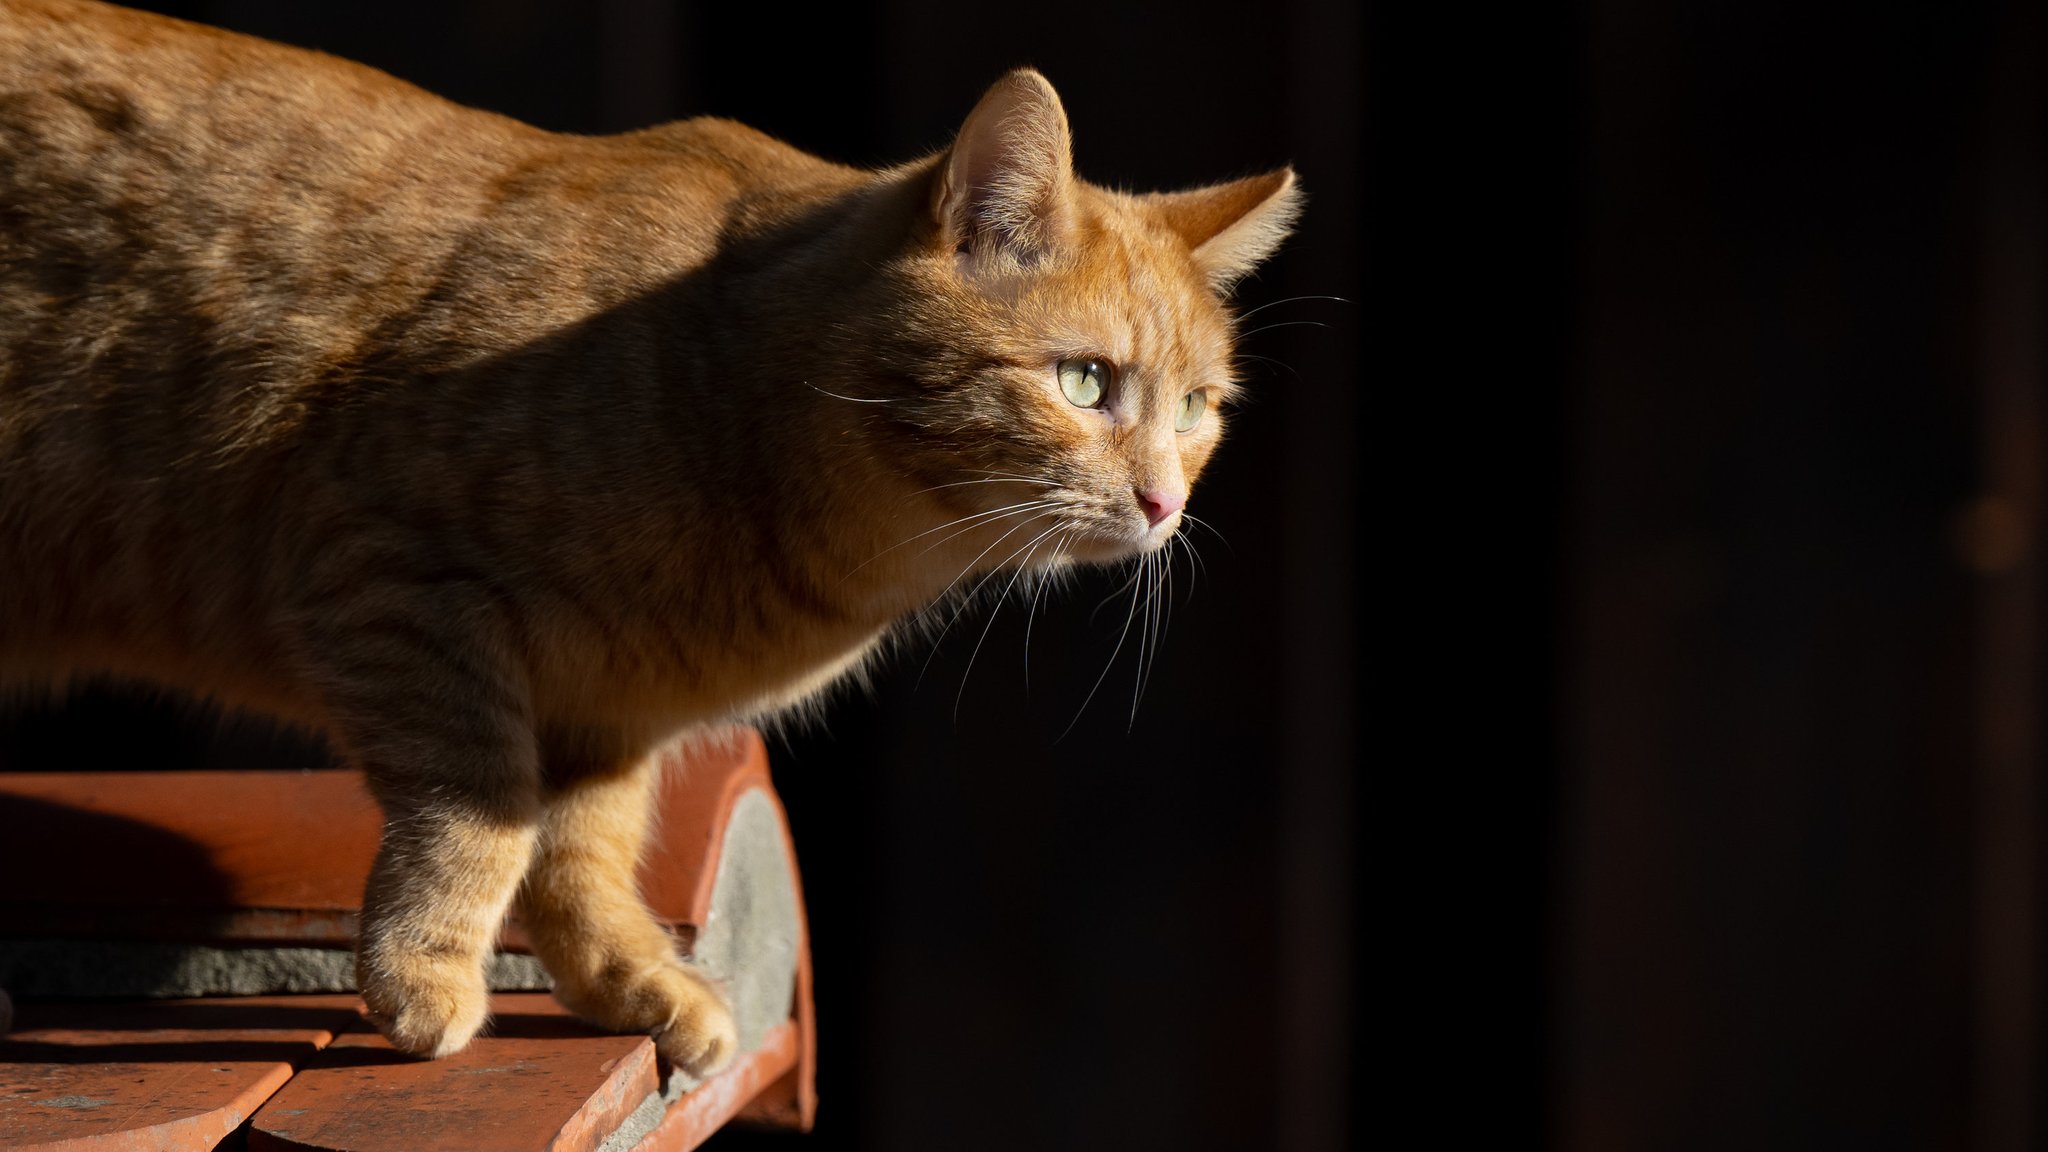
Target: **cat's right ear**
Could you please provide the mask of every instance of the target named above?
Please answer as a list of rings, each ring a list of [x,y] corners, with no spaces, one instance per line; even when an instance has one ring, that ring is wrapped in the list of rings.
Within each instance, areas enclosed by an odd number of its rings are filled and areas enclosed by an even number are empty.
[[[1030,265],[1061,245],[1070,235],[1074,213],[1071,136],[1063,106],[1048,80],[1032,69],[1017,69],[995,83],[971,112],[940,166],[931,205],[942,239],[971,266],[990,260]]]
[[[1151,193],[1142,198],[1189,244],[1196,263],[1206,273],[1214,290],[1224,292],[1273,254],[1291,230],[1300,212],[1302,198],[1292,168],[1284,169],[1208,187],[1173,193]]]

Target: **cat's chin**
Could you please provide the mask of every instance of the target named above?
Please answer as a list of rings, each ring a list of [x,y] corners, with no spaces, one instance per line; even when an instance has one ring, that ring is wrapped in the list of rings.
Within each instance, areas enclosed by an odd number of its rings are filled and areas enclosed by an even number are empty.
[[[1062,546],[1062,557],[1076,563],[1091,564],[1110,564],[1131,559],[1163,549],[1179,528],[1176,522],[1172,527],[1156,527],[1147,531],[1090,533],[1073,539]]]

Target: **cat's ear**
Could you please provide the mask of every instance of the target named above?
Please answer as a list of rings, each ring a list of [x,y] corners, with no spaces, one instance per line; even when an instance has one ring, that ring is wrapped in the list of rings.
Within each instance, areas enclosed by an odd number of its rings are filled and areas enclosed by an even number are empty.
[[[1217,290],[1223,292],[1273,254],[1291,230],[1299,214],[1301,197],[1292,168],[1283,169],[1213,186],[1172,193],[1155,193],[1144,198],[1163,220],[1188,243],[1197,262]]]
[[[997,80],[970,113],[941,165],[931,204],[942,236],[952,250],[975,257],[1005,257],[1029,265],[1067,240],[1074,213],[1071,137],[1065,112],[1051,84],[1034,69],[1018,69]]]

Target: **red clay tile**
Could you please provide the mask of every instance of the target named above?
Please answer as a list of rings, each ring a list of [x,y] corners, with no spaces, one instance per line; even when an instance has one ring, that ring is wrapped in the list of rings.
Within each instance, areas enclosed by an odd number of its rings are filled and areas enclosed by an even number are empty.
[[[78,1152],[126,1152],[131,1149],[209,1150],[240,1126],[304,1062],[341,1031],[358,1023],[354,996],[301,996],[108,1004],[22,1004],[16,1029],[0,1043],[0,1148],[27,1149],[57,1146]]]
[[[352,944],[361,895],[381,829],[381,818],[357,773],[345,772],[0,773],[0,825],[12,829],[0,842],[0,919],[10,935],[88,935],[242,943],[289,943],[346,947]],[[748,730],[728,740],[693,746],[687,756],[671,748],[663,774],[661,833],[641,871],[644,900],[671,925],[700,925],[708,906],[726,818],[733,800],[751,786],[770,787],[764,745]],[[64,870],[42,866],[55,853],[69,862]],[[522,945],[515,920],[506,943]]]
[[[16,1035],[0,1048],[0,1147],[15,1148],[80,1137],[115,1140],[76,1148],[209,1148],[262,1105],[249,1137],[251,1149],[593,1149],[654,1087],[656,1070],[650,1041],[600,1034],[573,1021],[545,995],[497,997],[491,1034],[451,1059],[426,1063],[400,1056],[356,1020],[353,997],[272,997],[157,1004],[26,1006]],[[347,944],[379,821],[353,773],[0,774],[0,817],[23,835],[0,840],[0,919],[12,933],[64,923],[81,934],[225,941]],[[752,733],[672,759],[664,772],[662,835],[651,850],[641,879],[650,908],[684,931],[705,919],[731,805],[750,788],[772,791],[764,747]],[[800,942],[795,1020],[773,1032],[765,1046],[670,1108],[642,1149],[693,1148],[736,1113],[753,1122],[808,1129],[815,1113],[815,1044],[808,945]],[[69,858],[106,864],[64,877],[6,864],[23,853],[42,858],[59,846]],[[357,1029],[318,1053],[340,1029]]]
[[[801,1042],[796,1024],[787,1022],[770,1032],[760,1048],[736,1061],[734,1065],[677,1100],[667,1110],[658,1125],[633,1147],[633,1152],[685,1152],[696,1148],[735,1116],[780,1127],[809,1128],[808,1118],[757,1111],[753,1106],[771,1085],[788,1082],[795,1091]]]
[[[381,1036],[360,1033],[343,1037],[308,1062],[255,1116],[249,1142],[250,1152],[542,1152],[582,1152],[595,1148],[658,1084],[653,1046],[647,1037],[608,1035],[578,1023],[544,994],[507,994],[494,997],[491,1030],[460,1053],[429,1062],[397,1054]]]

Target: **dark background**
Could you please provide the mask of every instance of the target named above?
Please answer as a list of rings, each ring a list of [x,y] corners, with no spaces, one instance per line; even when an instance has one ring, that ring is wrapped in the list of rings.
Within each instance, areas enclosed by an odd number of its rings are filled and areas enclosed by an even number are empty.
[[[607,131],[700,112],[732,116],[834,159],[883,164],[941,146],[986,83],[1014,63],[1041,66],[1066,99],[1084,176],[1128,188],[1178,187],[1294,162],[1311,197],[1300,235],[1240,296],[1261,312],[1251,338],[1253,398],[1192,503],[1219,530],[1133,717],[1128,649],[1072,732],[1059,738],[1115,644],[1119,613],[1099,580],[1037,615],[1026,691],[1021,613],[1006,608],[966,678],[983,615],[964,621],[921,675],[921,653],[774,750],[808,885],[818,975],[823,1149],[1390,1147],[1421,1122],[1431,1145],[1645,1149],[2048,1147],[2040,1054],[2043,293],[2043,29],[2031,5],[1586,0],[1559,5],[1113,3],[752,5],[508,0],[209,1],[163,9],[365,60],[452,97],[565,130]],[[0,763],[254,763],[279,754],[246,725],[196,726],[165,707],[98,697],[0,726]]]

